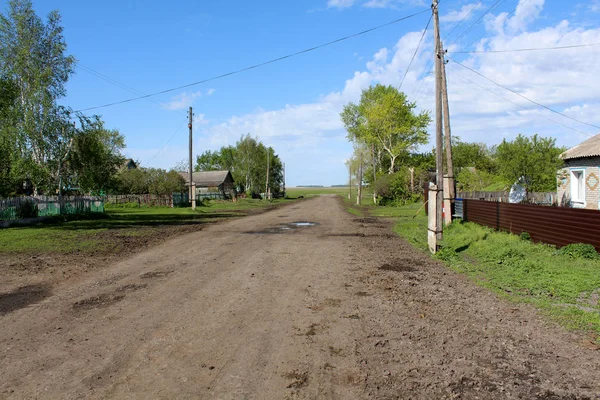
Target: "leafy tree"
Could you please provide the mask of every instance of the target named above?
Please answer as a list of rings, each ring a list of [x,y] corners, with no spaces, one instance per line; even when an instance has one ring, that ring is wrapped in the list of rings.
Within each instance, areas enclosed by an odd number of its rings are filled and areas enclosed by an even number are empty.
[[[81,127],[74,136],[69,151],[68,164],[74,185],[79,187],[83,192],[100,191],[105,191],[114,185],[114,177],[117,171],[122,165],[124,161],[121,151],[125,146],[123,136],[116,130],[105,129],[103,121],[97,116],[90,117],[80,116],[79,118]]]
[[[556,172],[562,165],[562,161],[559,156],[566,149],[556,146],[554,138],[543,138],[536,134],[530,138],[519,134],[513,141],[504,141],[497,147],[495,156],[498,164],[498,170],[499,174],[505,181],[509,185],[515,182],[521,177],[525,177],[527,189],[531,191],[552,191],[556,190]]]
[[[117,181],[117,188],[116,192],[119,194],[145,194],[170,195],[173,193],[179,193],[187,191],[186,181],[179,173],[173,170],[167,171],[163,169],[151,168],[134,168],[132,169],[124,169],[119,172],[116,177]]]
[[[281,160],[272,148],[268,148],[257,139],[248,134],[242,136],[235,146],[226,146],[216,151],[206,151],[196,158],[195,171],[230,170],[238,187],[238,191],[253,194],[263,193],[266,189],[267,175],[267,161],[269,165],[269,187],[272,193],[278,193],[281,189],[283,182],[283,164]]]
[[[57,101],[66,95],[65,85],[69,77],[73,72],[74,57],[66,55],[66,43],[62,34],[61,19],[58,11],[52,11],[45,22],[36,15],[30,0],[9,0],[7,15],[0,15],[0,75],[13,82],[16,88],[17,99],[14,104],[16,114],[14,138],[17,155],[11,167],[11,173],[25,177],[32,181],[37,188],[50,183],[59,158],[63,156],[74,131],[68,129],[69,110],[58,105]]]
[[[409,102],[405,94],[394,87],[378,84],[363,91],[359,103],[350,103],[345,106],[341,114],[341,118],[348,133],[348,138],[353,141],[362,143],[368,146],[373,145],[386,154],[389,162],[388,173],[394,173],[396,169],[396,161],[402,154],[415,150],[417,146],[428,142],[427,127],[431,121],[428,111],[415,114],[416,103]]]
[[[116,177],[117,181],[116,188],[116,193],[121,194],[146,194],[150,192],[149,188],[150,184],[148,175],[143,168],[135,168],[131,169],[124,169],[119,172]]]
[[[11,80],[0,77],[0,197],[5,197],[14,192],[16,189],[17,184],[11,172],[15,154],[17,153],[16,148],[15,130],[14,127],[16,119],[15,107],[15,103],[17,99],[17,93],[16,84]]]
[[[178,173],[174,171],[170,171],[168,172],[162,169],[149,168],[145,171],[148,176],[149,187],[148,188],[149,193],[159,195],[170,195],[176,192],[185,192],[187,189],[185,179]]]

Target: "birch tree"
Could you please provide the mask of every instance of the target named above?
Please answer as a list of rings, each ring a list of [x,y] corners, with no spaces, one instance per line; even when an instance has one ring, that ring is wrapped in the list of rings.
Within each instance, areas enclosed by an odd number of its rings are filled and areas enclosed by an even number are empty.
[[[374,145],[376,149],[386,155],[389,162],[388,173],[393,174],[397,169],[396,161],[404,153],[416,150],[417,146],[428,143],[427,127],[431,121],[430,112],[424,111],[417,114],[415,110],[417,103],[409,102],[405,94],[394,87],[378,84],[363,91],[359,103],[350,103],[345,106],[341,115],[342,121],[348,133],[348,138],[352,141],[369,146]]]

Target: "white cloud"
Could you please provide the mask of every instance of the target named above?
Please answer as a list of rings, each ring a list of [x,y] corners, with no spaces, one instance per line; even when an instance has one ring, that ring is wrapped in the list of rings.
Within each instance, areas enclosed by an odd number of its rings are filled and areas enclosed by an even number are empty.
[[[207,96],[210,96],[215,93],[216,89],[212,88],[210,88],[206,93]]]
[[[327,8],[345,8],[350,7],[354,4],[355,0],[328,0],[327,4]]]
[[[196,98],[201,97],[201,91],[189,93],[185,92],[173,97],[171,101],[166,103],[163,103],[163,107],[169,110],[180,110],[185,109],[191,106]]]
[[[460,10],[455,10],[451,11],[447,14],[439,17],[440,22],[455,22],[462,21],[468,14],[470,19],[475,15],[474,12],[482,7],[481,3],[475,3],[473,4],[466,4],[462,6]]]

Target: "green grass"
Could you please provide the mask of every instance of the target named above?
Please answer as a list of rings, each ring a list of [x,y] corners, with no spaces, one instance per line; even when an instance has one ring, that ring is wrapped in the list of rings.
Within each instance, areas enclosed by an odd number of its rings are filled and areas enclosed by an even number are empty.
[[[118,250],[115,246],[122,246],[123,239],[156,235],[156,230],[151,229],[175,226],[196,225],[244,215],[244,211],[268,207],[287,202],[292,200],[275,200],[271,202],[252,199],[241,199],[237,202],[209,201],[193,210],[188,208],[150,207],[120,208],[108,208],[105,214],[94,214],[87,216],[78,216],[79,219],[66,221],[55,218],[46,223],[29,226],[0,229],[0,252],[17,253],[90,253],[101,251]]]
[[[468,275],[478,284],[487,288],[512,301],[531,303],[544,313],[568,328],[600,334],[600,304],[594,300],[600,293],[600,259],[575,258],[567,254],[563,254],[553,246],[533,243],[518,236],[496,231],[473,223],[462,223],[456,221],[444,230],[444,238],[439,252],[434,256],[448,264],[454,270]],[[420,249],[427,251],[427,221],[423,210],[414,218],[412,218],[419,206],[414,204],[402,207],[378,207],[371,210],[372,215],[395,217],[398,221],[395,227],[396,232]]]

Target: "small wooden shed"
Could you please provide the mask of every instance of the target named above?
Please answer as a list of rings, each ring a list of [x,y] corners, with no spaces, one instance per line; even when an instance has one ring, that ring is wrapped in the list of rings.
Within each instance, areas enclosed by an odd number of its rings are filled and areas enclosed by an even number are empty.
[[[193,172],[192,179],[195,184],[196,190],[196,194],[199,195],[213,193],[219,193],[226,199],[235,197],[234,181],[230,171],[228,169],[223,171],[211,171]],[[180,172],[181,176],[186,180],[186,184],[189,185],[189,173],[185,172]]]

